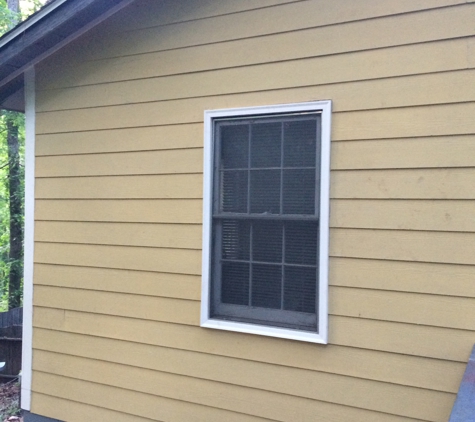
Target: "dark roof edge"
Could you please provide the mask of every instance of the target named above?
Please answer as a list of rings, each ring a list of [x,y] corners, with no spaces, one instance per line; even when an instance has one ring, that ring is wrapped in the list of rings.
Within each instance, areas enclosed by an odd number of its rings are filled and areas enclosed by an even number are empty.
[[[8,100],[17,91],[23,87],[23,83],[18,84],[19,77],[23,80],[22,76],[25,71],[87,31],[135,0],[56,0],[48,4],[29,19],[23,22],[0,38],[0,109],[7,106]]]
[[[25,20],[19,23],[13,28],[9,31],[4,34],[0,37],[0,49],[5,45],[15,38],[19,36],[30,27],[35,24],[62,4],[69,0],[55,0],[46,4],[39,10],[33,14]]]

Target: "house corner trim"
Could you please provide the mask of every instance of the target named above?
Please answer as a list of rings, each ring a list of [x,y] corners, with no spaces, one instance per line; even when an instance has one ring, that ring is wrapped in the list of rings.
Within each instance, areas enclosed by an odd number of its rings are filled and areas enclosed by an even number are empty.
[[[32,360],[32,340],[33,334],[32,330],[33,308],[33,263],[34,241],[35,167],[35,72],[33,66],[25,72],[25,178],[25,200],[24,255],[24,281],[23,304],[23,332],[22,355],[21,400],[21,405],[23,409],[30,410],[31,404]]]

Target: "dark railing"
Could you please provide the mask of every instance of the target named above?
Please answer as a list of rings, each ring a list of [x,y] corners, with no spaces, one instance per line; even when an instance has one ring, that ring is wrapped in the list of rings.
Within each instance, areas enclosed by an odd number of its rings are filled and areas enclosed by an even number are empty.
[[[23,312],[23,308],[16,308],[6,312],[0,313],[0,362],[5,362],[5,367],[0,373],[0,379],[9,379],[18,376],[21,369],[22,334]]]

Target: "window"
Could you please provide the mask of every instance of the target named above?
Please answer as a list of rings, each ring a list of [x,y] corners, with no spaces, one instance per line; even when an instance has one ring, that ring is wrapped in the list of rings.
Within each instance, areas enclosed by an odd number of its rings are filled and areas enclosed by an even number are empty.
[[[203,273],[201,323],[203,327],[244,332],[321,343],[327,343],[329,176],[331,101],[322,101],[287,105],[209,111],[205,112],[204,226],[203,235]]]

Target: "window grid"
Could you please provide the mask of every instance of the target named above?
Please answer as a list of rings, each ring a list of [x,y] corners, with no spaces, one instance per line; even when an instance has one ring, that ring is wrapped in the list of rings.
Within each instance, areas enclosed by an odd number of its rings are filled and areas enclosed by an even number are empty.
[[[265,271],[263,266],[274,267],[280,266],[279,311],[290,313],[294,311],[285,311],[286,296],[286,283],[292,268],[312,269],[315,275],[315,286],[318,282],[318,265],[309,265],[293,263],[286,263],[286,222],[299,221],[318,222],[318,186],[319,154],[315,151],[314,165],[291,165],[285,166],[285,140],[286,133],[284,124],[300,120],[314,121],[315,129],[315,149],[319,148],[319,114],[314,114],[310,119],[308,115],[301,118],[293,116],[289,118],[280,117],[268,119],[257,118],[229,121],[216,121],[216,147],[215,164],[216,168],[215,177],[213,225],[216,238],[214,242],[215,246],[214,262],[215,286],[212,291],[212,298],[211,314],[219,308],[218,315],[233,320],[232,310],[227,316],[225,310],[227,305],[222,299],[222,293],[221,286],[215,285],[222,283],[216,278],[221,278],[223,274],[223,264],[230,263],[247,263],[249,276],[248,282],[247,307],[254,308],[253,304],[256,278],[255,265],[260,266],[260,271]],[[313,170],[315,175],[313,186],[314,195],[313,213],[301,214],[284,213],[285,170]],[[271,122],[275,124],[278,120],[280,130],[279,146],[280,166],[260,166],[253,164],[253,132],[256,124]],[[266,212],[256,213],[253,208],[253,172],[266,172],[278,170],[280,175],[279,188],[279,203],[278,212]],[[260,221],[275,221],[280,222],[281,236],[281,262],[269,262],[255,259],[254,254],[255,226]],[[249,222],[249,260],[224,258],[223,227],[224,221],[236,221],[243,220]],[[226,167],[223,155],[223,128],[235,125],[247,126],[247,167],[230,165]],[[246,212],[236,212],[236,204],[232,203],[233,197],[231,192],[231,211],[225,209],[226,203],[224,182],[228,176],[238,175],[238,172],[246,172]],[[308,318],[297,317],[293,323],[288,323],[288,327],[309,326]],[[318,296],[318,288],[314,286],[316,298],[312,312],[315,316],[313,326],[319,325],[316,320]],[[229,308],[236,308],[236,305],[230,305]],[[292,292],[292,285],[287,290]]]
[[[254,259],[253,250],[253,245],[254,221],[250,220],[249,235],[249,259],[229,258],[220,258],[220,263],[240,263],[249,265],[249,289],[247,306],[252,306],[253,280],[253,265],[267,265],[281,268],[281,281],[280,286],[281,292],[280,299],[281,297],[280,309],[285,311],[285,272],[286,268],[300,268],[312,270],[316,272],[318,269],[317,265],[303,264],[292,262],[288,262],[286,259],[286,225],[284,222],[281,227],[282,233],[282,242],[281,249],[282,257],[280,261],[267,261]],[[220,256],[224,256],[224,250],[222,250]],[[228,222],[232,222],[232,219],[227,219]],[[224,249],[224,245],[221,247]]]
[[[242,167],[224,168],[221,164],[220,156],[221,154],[221,146],[219,140],[217,143],[219,146],[219,153],[217,154],[216,163],[217,171],[220,173],[219,180],[222,181],[225,173],[230,173],[242,171],[247,171],[247,213],[231,212],[223,210],[223,205],[222,188],[219,189],[220,195],[219,202],[219,206],[214,210],[213,217],[216,218],[222,217],[226,218],[230,215],[258,215],[262,213],[251,213],[251,175],[253,171],[261,171],[280,170],[279,213],[273,213],[265,217],[279,216],[282,217],[294,215],[301,219],[304,216],[313,217],[317,217],[318,211],[318,188],[315,193],[314,210],[313,214],[298,214],[284,213],[283,207],[284,207],[283,195],[284,187],[284,170],[314,170],[315,174],[315,186],[319,186],[319,166],[318,168],[319,155],[317,154],[315,158],[315,165],[311,166],[284,166],[284,147],[285,123],[292,122],[298,120],[289,118],[279,121],[281,127],[280,134],[280,166],[269,166],[265,167],[259,166],[252,166],[251,162],[252,158],[252,147],[251,149],[253,127],[256,123],[259,124],[271,122],[277,119],[283,119],[278,117],[265,119],[259,118],[247,119],[242,121],[236,120],[232,122],[218,122],[218,138],[220,138],[219,132],[222,126],[242,125],[247,124],[248,128],[247,167]],[[317,141],[318,146],[320,123],[318,118],[315,118]],[[309,115],[301,117],[301,120],[309,120]],[[315,113],[315,117],[319,117],[320,113]],[[215,185],[215,190],[220,185]]]

